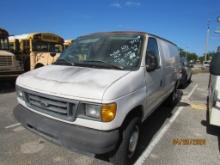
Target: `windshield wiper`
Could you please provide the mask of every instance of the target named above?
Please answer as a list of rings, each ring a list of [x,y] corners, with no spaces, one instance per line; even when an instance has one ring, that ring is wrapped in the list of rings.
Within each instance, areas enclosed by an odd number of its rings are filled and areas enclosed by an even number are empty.
[[[53,63],[56,65],[66,65],[73,66],[75,64],[73,63],[72,63],[64,59],[59,59],[55,62]]]
[[[107,61],[97,60],[85,60],[84,62],[83,60],[83,64],[85,61],[85,64],[90,63],[100,63],[105,64],[101,66],[107,66],[108,67],[117,69],[121,70],[125,69],[123,67],[109,63],[105,62]]]

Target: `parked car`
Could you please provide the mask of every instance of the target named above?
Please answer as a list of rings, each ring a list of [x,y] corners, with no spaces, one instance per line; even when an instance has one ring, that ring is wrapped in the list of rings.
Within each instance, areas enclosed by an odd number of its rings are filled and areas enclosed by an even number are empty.
[[[189,83],[191,82],[192,72],[191,67],[193,66],[190,64],[189,63],[185,57],[181,57],[181,71],[182,75],[180,83],[180,85],[184,87]]]
[[[131,163],[136,150],[140,134],[140,124],[166,99],[168,103],[173,104],[177,101],[178,96],[177,87],[179,82],[178,75],[178,70],[180,66],[180,58],[178,48],[174,43],[162,38],[148,33],[138,32],[108,32],[106,33],[97,33],[84,36],[77,38],[74,42],[59,58],[53,65],[46,66],[26,73],[18,77],[16,84],[18,105],[15,109],[14,114],[17,120],[30,130],[50,138],[66,147],[96,154],[106,154],[114,164],[126,164]]]
[[[212,61],[203,61],[203,67],[205,68],[209,68],[210,66],[210,62]]]
[[[219,68],[220,62],[220,49],[217,50],[219,50],[217,55],[213,57],[210,67],[210,79],[209,88],[208,105],[208,120],[209,124],[217,126],[220,126],[220,66]]]

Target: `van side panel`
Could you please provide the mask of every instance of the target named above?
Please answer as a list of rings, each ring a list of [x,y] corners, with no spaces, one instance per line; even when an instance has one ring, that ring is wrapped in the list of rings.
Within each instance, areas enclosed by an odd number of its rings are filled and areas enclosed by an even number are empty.
[[[211,74],[210,78],[209,95],[209,121],[211,125],[220,126],[220,109],[219,105],[220,99],[220,76],[213,75]],[[216,105],[214,107],[214,101]]]
[[[178,48],[174,45],[170,43],[160,39],[158,39],[159,47],[160,50],[163,58],[164,66],[163,65],[164,72],[163,76],[164,80],[163,84],[164,86],[164,90],[165,94],[169,95],[173,90],[178,79],[177,74],[177,72],[180,66],[180,58]]]

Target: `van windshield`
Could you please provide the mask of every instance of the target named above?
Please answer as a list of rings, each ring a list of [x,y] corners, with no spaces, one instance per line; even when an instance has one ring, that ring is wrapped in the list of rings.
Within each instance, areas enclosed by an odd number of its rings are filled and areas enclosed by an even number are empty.
[[[142,46],[143,40],[143,36],[139,35],[129,34],[97,34],[81,37],[75,40],[73,44],[65,50],[55,64],[65,64],[79,65],[83,67],[99,67],[115,69],[129,70],[133,70],[138,67],[140,63]]]

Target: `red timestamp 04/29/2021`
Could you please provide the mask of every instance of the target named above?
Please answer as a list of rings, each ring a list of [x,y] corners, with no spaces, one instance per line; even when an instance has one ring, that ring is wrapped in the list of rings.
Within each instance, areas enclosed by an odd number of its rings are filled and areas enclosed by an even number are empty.
[[[206,139],[202,138],[175,138],[173,139],[172,140],[172,144],[175,145],[206,145],[207,141],[206,143]]]

